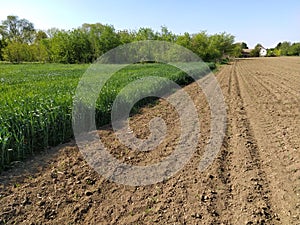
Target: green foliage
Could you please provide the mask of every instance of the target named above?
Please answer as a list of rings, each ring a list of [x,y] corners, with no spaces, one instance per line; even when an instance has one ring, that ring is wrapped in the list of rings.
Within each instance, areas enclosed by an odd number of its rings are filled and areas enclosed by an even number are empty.
[[[41,40],[40,42],[33,44],[30,45],[26,43],[14,42],[10,42],[4,47],[2,51],[4,60],[14,63],[29,62],[49,62],[50,60],[50,54],[48,50],[46,40]]]
[[[267,51],[267,55],[265,56],[270,57],[275,57],[276,56],[275,51],[275,49],[268,49]]]
[[[210,62],[208,64],[207,62],[207,66],[211,69],[209,70],[214,70],[218,67],[217,66],[214,62]]]
[[[208,61],[209,59],[208,53],[209,41],[208,36],[206,32],[200,32],[200,33],[193,35],[191,42],[191,48],[192,48],[194,53],[195,53],[201,58],[205,61]]]
[[[260,50],[258,49],[254,49],[250,52],[250,56],[253,57],[258,57],[261,55],[259,54]]]
[[[141,28],[137,31],[130,31],[126,30],[120,31],[116,31],[113,26],[98,23],[94,24],[84,24],[79,28],[67,31],[53,28],[45,32],[40,30],[36,32],[32,23],[24,19],[19,19],[15,16],[8,16],[6,20],[0,25],[0,49],[4,54],[0,56],[0,60],[4,59],[13,62],[19,62],[28,61],[64,63],[88,63],[92,62],[108,51],[120,45],[136,41],[149,40],[158,40],[176,43],[191,50],[199,56],[205,61],[220,62],[223,58],[233,54],[233,47],[234,38],[232,35],[224,33],[209,35],[204,31],[191,35],[187,33],[183,35],[174,35],[167,27],[162,26],[160,31],[156,32],[150,28]]]
[[[30,50],[30,46],[26,43],[14,42],[10,42],[3,50],[3,56],[4,60],[9,61],[15,63],[19,63],[23,61],[32,61],[33,55],[32,56],[32,51]]]
[[[272,48],[267,50],[267,57],[276,57],[281,56],[281,50],[276,48]]]
[[[4,39],[0,39],[0,61],[4,60],[3,54],[3,50],[6,46],[6,41],[5,43]]]
[[[250,52],[250,56],[253,57],[259,57],[260,55],[260,50],[262,46],[261,44],[257,44],[254,49]]]
[[[35,43],[37,43],[41,41],[48,38],[47,34],[43,31],[40,30],[36,32],[35,37],[35,41],[34,39]]]
[[[192,38],[189,33],[185,32],[184,35],[179,35],[176,40],[176,44],[180,45],[190,50],[192,49],[192,44],[191,42]]]
[[[235,37],[231,35],[226,33],[217,34],[213,35],[209,35],[205,32],[201,32],[193,36],[191,40],[191,47],[190,49],[203,59],[205,61],[212,61],[217,62],[221,61],[222,58],[227,55],[231,55],[233,47],[234,38]],[[188,39],[184,39],[182,40],[186,40]]]
[[[103,25],[99,23],[95,23],[97,24],[83,24],[81,30],[81,32],[85,34],[86,40],[85,39],[86,45],[90,45],[90,50],[87,52],[90,54],[91,60],[95,60],[103,54],[108,51],[116,47],[121,43],[119,39],[119,37],[115,30],[113,26],[107,25]]]
[[[118,31],[117,35],[119,40],[120,44],[126,44],[132,42],[134,38],[134,34],[131,32],[127,30],[121,30],[123,31]]]
[[[3,21],[0,27],[0,33],[2,37],[2,39],[6,40],[10,42],[11,42],[32,43],[34,38],[35,29],[32,23],[25,19],[20,19],[16,16],[7,16],[7,19]]]
[[[41,62],[50,62],[51,60],[51,55],[49,49],[50,49],[49,44],[49,40],[47,39],[43,39],[38,42],[34,43],[36,44],[31,45],[32,51],[34,56],[34,60],[32,61]]]
[[[108,51],[120,45],[136,41],[149,40],[158,40],[176,43],[194,52],[206,62],[220,62],[231,57],[242,57],[242,49],[248,49],[247,43],[243,42],[234,44],[234,36],[226,33],[222,33],[210,35],[203,31],[192,35],[188,33],[181,35],[174,35],[166,26],[162,26],[160,31],[156,33],[153,29],[143,27],[135,31],[130,31],[126,30],[116,31],[113,26],[98,23],[92,24],[84,24],[79,28],[67,31],[53,28],[45,32],[40,30],[35,31],[33,24],[25,19],[20,19],[16,16],[8,16],[0,25],[0,60],[7,60],[14,63],[24,62],[22,61],[35,62],[76,63],[91,63]],[[300,55],[300,43],[280,42],[275,49],[269,50],[267,56],[273,56]],[[258,57],[261,45],[259,43],[249,55],[253,57]],[[174,57],[173,53],[169,51],[170,56]]]
[[[280,49],[276,49],[275,47],[274,51],[273,51],[275,56],[280,56],[281,54],[281,50]]]
[[[281,43],[279,50],[280,48],[281,51],[281,55],[285,56],[288,55],[289,50],[291,46],[291,43],[289,42],[285,42]]]
[[[233,44],[232,48],[231,55],[236,58],[242,57],[242,52],[244,45],[241,44],[243,43],[237,43]]]
[[[73,97],[80,78],[89,66],[88,64],[69,65],[61,64],[21,64],[17,65],[9,64],[0,64],[0,91],[2,94],[0,100],[1,109],[0,114],[0,169],[14,160],[19,160],[35,152],[67,141],[73,136],[72,123],[72,109]],[[96,122],[99,127],[110,122],[110,112],[113,101],[122,88],[133,81],[150,76],[158,76],[167,78],[174,81],[180,85],[186,84],[193,81],[188,75],[176,68],[169,65],[153,63],[154,64],[134,64],[126,67],[116,73],[110,78],[102,89],[98,98],[96,108]],[[151,85],[143,82],[139,90],[147,93],[152,90],[169,90],[165,84],[161,82]],[[131,99],[137,90],[129,90],[122,98],[126,101]],[[136,104],[137,107],[149,103],[149,99],[145,99]],[[203,67],[203,76],[207,73],[207,69]],[[188,67],[193,68],[193,63]],[[210,64],[211,68],[216,65]],[[86,109],[90,110],[87,104]]]
[[[158,37],[151,28],[143,28],[143,27],[138,30],[138,31],[135,35],[134,41],[152,40],[157,40],[158,38]]]
[[[220,34],[216,34],[209,37],[210,44],[209,47],[209,51],[210,57],[209,61],[220,61],[223,57],[223,56],[228,54],[228,55],[232,52],[234,40],[234,36],[231,35],[226,33],[222,33]]]
[[[71,123],[71,110],[72,96],[77,85],[78,80],[87,67],[87,65],[75,65],[71,67],[66,65],[48,64],[26,64],[20,65],[0,64],[0,91],[2,94],[0,100],[1,109],[0,116],[0,168],[11,161],[24,158],[29,153],[62,143],[72,136]]]
[[[248,47],[246,43],[244,42],[243,42],[240,44],[242,49],[248,49]]]
[[[290,47],[288,51],[288,55],[295,56],[300,56],[300,43],[293,43]]]
[[[166,26],[162,26],[161,28],[161,32],[157,34],[158,38],[157,39],[159,40],[171,42],[174,42],[176,38],[176,35],[174,34],[170,31],[168,29]]]
[[[293,43],[285,41],[286,42],[279,42],[274,50],[274,54],[277,56],[300,56],[300,42],[296,43]]]

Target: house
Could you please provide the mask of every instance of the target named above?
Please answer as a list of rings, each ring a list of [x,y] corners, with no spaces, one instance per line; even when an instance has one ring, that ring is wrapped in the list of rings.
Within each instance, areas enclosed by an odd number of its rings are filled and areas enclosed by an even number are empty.
[[[242,49],[242,52],[241,53],[243,58],[251,57],[250,56],[250,54],[253,49]]]
[[[267,49],[265,49],[265,48],[261,46],[260,49],[259,53],[260,57],[265,57],[267,54]]]
[[[242,49],[242,52],[241,53],[243,58],[251,57],[251,52],[256,49]],[[259,47],[259,51],[260,52],[256,53],[258,57],[258,55],[261,57],[265,57],[267,54],[267,49],[266,49],[263,46]]]

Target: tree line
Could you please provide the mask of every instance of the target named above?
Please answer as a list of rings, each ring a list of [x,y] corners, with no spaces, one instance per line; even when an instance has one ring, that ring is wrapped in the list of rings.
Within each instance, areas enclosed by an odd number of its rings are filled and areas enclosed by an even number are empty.
[[[286,42],[279,42],[275,48],[272,48],[268,49],[268,54],[266,55],[272,57],[277,56],[300,56],[300,42],[293,43],[285,41]]]
[[[267,57],[287,56],[300,56],[300,42],[298,43],[293,43],[285,41],[283,42],[279,42],[276,46],[275,48],[271,48],[267,49]],[[260,54],[260,48],[263,47],[261,44],[257,44],[254,49],[250,52],[250,56],[253,57],[258,57]]]
[[[2,22],[0,26],[0,60],[10,61],[15,63],[24,62],[44,62],[67,63],[91,63],[104,53],[120,45],[136,41],[147,40],[159,40],[172,42],[187,48],[195,53],[205,61],[219,61],[226,57],[236,54],[236,47],[234,44],[234,36],[225,32],[211,35],[204,31],[194,34],[185,33],[180,35],[176,35],[163,25],[160,31],[156,32],[150,28],[141,28],[137,30],[122,30],[118,31],[111,25],[104,25],[100,23],[90,24],[85,23],[78,28],[70,30],[62,30],[54,28],[44,31],[35,29],[33,23],[25,19],[20,19],[16,16],[7,16],[7,19]]]
[[[21,19],[17,16],[7,16],[7,19],[1,22],[0,27],[0,60],[3,60],[15,63],[24,62],[42,62],[65,63],[91,63],[106,52],[120,45],[136,41],[147,40],[160,40],[175,43],[189,49],[195,53],[206,62],[219,62],[230,57],[241,57],[242,49],[247,48],[246,43],[234,43],[234,36],[225,32],[211,35],[204,31],[199,32],[195,34],[184,33],[179,35],[175,34],[166,27],[162,26],[160,31],[155,31],[150,28],[146,28],[142,27],[137,30],[117,30],[111,25],[105,25],[100,23],[90,24],[86,23],[75,29],[67,30],[53,28],[46,31],[35,29],[33,23],[25,19]],[[300,43],[281,42],[274,49],[268,49],[268,56],[296,55],[300,55]],[[258,49],[257,45],[252,55],[255,57]]]
[[[300,42],[293,43],[285,41],[286,42],[279,42],[276,46],[275,48],[271,48],[267,49],[267,57],[286,56],[300,56]],[[260,50],[263,46],[262,44],[258,43],[250,52],[249,56],[252,57],[259,57],[260,55]],[[248,47],[246,43],[242,42],[238,47],[239,48],[240,47],[243,49],[248,49]],[[242,54],[241,54],[237,57],[242,57]]]

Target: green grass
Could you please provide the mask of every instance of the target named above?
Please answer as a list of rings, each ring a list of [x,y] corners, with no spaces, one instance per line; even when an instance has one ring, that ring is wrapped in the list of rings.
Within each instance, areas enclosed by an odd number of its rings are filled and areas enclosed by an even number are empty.
[[[6,167],[11,161],[24,159],[28,154],[32,154],[37,151],[41,151],[50,146],[54,146],[67,141],[73,137],[72,122],[72,107],[74,95],[80,78],[89,67],[89,65],[38,64],[22,64],[18,65],[8,64],[0,64],[0,91],[1,95],[0,100],[1,109],[0,114],[0,170]],[[110,112],[113,101],[121,89],[131,82],[146,76],[158,76],[165,77],[174,81],[181,85],[189,83],[193,80],[183,72],[176,68],[165,64],[133,64],[119,71],[112,76],[101,90],[96,107],[96,121],[98,127],[110,122]],[[166,88],[163,83],[152,87],[148,85],[142,86],[145,91],[152,88],[159,89]],[[152,99],[144,99],[137,104],[137,108],[148,103]],[[134,92],[127,92],[124,98],[128,100]]]

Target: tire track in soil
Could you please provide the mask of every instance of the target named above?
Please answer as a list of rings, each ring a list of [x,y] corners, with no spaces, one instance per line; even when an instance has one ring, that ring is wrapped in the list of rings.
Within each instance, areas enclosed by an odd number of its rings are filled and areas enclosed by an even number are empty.
[[[231,213],[236,220],[233,224],[276,224],[277,214],[273,212],[269,196],[269,189],[266,175],[262,168],[259,151],[244,105],[243,99],[241,95],[240,84],[238,73],[238,62],[235,62],[229,75],[229,86],[232,87],[228,89],[229,111],[229,133],[227,137],[229,141],[227,151],[228,161],[231,168],[225,172],[232,171],[232,176],[235,181],[234,189],[232,195],[234,199],[227,204],[232,206]],[[241,200],[245,201],[243,205],[237,200]],[[238,161],[244,161],[244,166]],[[246,176],[242,178],[243,174],[243,169]]]
[[[229,216],[227,210],[230,206],[230,202],[232,198],[231,192],[232,188],[230,176],[230,154],[231,154],[228,150],[228,126],[226,126],[225,136],[219,153],[213,164],[211,169],[209,169],[208,178],[206,181],[207,185],[207,190],[202,196],[201,201],[205,203],[207,207],[206,209],[212,219],[210,223],[208,223],[212,225],[217,224],[231,224]],[[230,67],[224,67],[217,75],[218,81],[221,88],[225,86],[229,89],[231,89],[230,82],[228,86],[225,81],[226,80],[226,76],[230,69]]]

